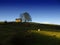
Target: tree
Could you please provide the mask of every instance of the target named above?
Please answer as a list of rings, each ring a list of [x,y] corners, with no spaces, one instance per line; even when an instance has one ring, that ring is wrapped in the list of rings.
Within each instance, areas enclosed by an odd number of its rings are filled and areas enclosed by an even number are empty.
[[[7,21],[3,21],[6,23],[7,23]]]
[[[32,19],[29,13],[25,12],[26,13],[22,13],[20,16],[23,22],[27,22],[32,21]]]

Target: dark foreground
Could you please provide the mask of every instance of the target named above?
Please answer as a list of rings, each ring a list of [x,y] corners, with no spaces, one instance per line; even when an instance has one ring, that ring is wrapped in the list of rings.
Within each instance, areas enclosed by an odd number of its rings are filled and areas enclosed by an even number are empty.
[[[28,24],[30,23],[24,25],[23,23],[19,24],[18,23],[16,24],[12,23],[14,24],[9,23],[11,24],[4,23],[6,24],[0,24],[0,45],[60,45],[60,39],[57,39],[54,37],[45,36],[37,33],[27,32],[29,29],[31,30],[32,28],[32,26]],[[22,24],[22,25],[21,26],[21,24]],[[45,30],[46,30],[46,29],[45,28]],[[31,27],[31,28],[30,28],[30,27]]]

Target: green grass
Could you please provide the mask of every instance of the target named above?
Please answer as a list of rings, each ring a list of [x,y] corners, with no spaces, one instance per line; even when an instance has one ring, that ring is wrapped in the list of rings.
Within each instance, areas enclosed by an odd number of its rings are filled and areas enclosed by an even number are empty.
[[[33,32],[29,31],[31,32],[26,31],[28,32],[21,31],[23,32],[19,31],[21,32],[9,32],[11,33],[5,32],[0,34],[1,38],[0,36],[0,40],[1,42],[0,43],[4,45],[19,45],[17,44],[22,45],[46,45],[44,44],[49,45],[60,45],[60,39],[58,39],[54,37],[46,35],[45,36],[45,32],[44,34],[37,32]],[[46,31],[46,33],[47,33],[47,32]]]
[[[22,23],[3,23],[5,24],[0,24],[0,45],[19,45],[17,44],[22,45],[60,45],[60,32],[52,31],[52,28],[51,31],[46,31],[46,29],[44,30],[42,30],[42,28],[46,28],[43,26],[45,25],[41,25],[41,28],[42,26],[41,31],[37,31],[38,29],[39,25],[38,27],[39,23],[38,25],[36,24]],[[37,30],[33,30],[33,29],[37,29]],[[34,28],[34,26],[35,26],[35,27]],[[48,27],[48,26],[47,25],[47,27]],[[54,36],[55,35],[57,36]]]
[[[40,31],[36,30],[38,31],[34,30],[30,31],[32,32],[39,33],[40,34],[48,36],[53,36],[57,38],[60,38],[60,32],[52,31],[43,31],[45,30]]]

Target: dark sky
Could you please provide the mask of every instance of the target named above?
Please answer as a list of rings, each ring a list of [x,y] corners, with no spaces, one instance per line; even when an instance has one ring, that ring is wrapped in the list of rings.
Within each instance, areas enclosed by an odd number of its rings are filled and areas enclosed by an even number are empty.
[[[19,15],[22,13],[27,12],[31,15],[33,23],[34,22],[38,22],[47,23],[51,23],[60,24],[60,20],[59,22],[60,16],[60,0],[0,0],[0,21],[5,21],[3,20],[11,21],[15,21],[16,18],[19,18]]]

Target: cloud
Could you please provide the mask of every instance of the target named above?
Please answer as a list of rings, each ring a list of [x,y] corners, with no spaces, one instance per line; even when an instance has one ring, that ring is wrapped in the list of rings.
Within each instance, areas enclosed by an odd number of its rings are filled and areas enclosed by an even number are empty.
[[[50,22],[42,22],[40,23],[46,24],[50,24]]]
[[[50,23],[48,22],[41,22],[44,23]]]
[[[49,22],[42,22],[40,23],[47,24],[56,25],[60,25],[60,24],[53,23]]]

